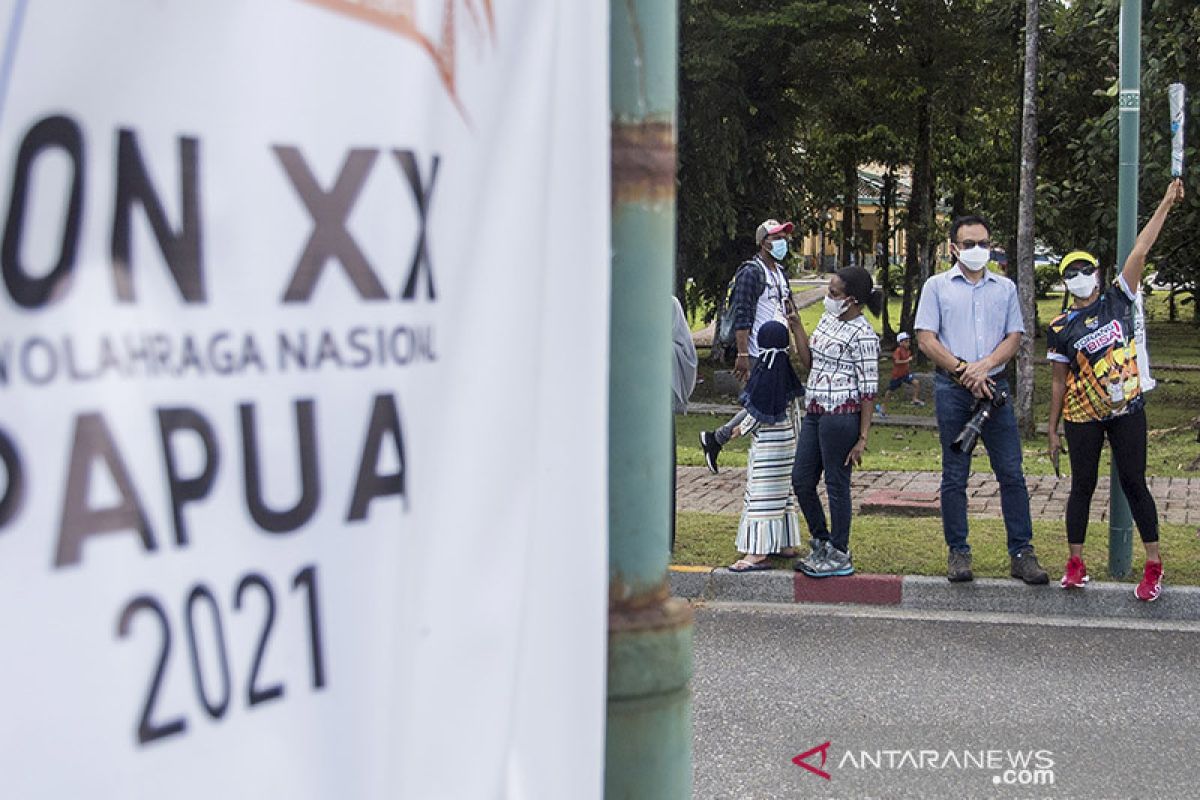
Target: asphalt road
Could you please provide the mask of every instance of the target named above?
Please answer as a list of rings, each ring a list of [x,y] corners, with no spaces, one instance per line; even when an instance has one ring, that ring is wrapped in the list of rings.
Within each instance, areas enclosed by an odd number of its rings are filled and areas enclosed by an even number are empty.
[[[1107,798],[1200,797],[1200,623],[1160,623],[1062,619],[1031,622],[1004,615],[921,614],[841,607],[714,604],[697,608],[695,628],[694,727],[694,797],[703,799],[838,798]],[[806,761],[829,778],[792,763],[793,757],[812,750]]]

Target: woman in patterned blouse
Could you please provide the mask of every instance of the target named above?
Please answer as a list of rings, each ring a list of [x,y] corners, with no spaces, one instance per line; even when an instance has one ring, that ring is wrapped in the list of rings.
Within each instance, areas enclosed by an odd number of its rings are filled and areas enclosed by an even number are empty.
[[[871,275],[861,267],[845,267],[831,277],[823,315],[809,338],[812,366],[807,379],[806,414],[802,422],[792,474],[793,489],[812,538],[810,555],[795,563],[795,568],[814,578],[854,574],[849,547],[851,515],[850,479],[852,468],[860,464],[867,441],[878,384],[879,337],[862,314],[864,306],[877,316],[882,309],[883,293],[874,289]],[[824,473],[831,517],[829,526],[817,492],[817,483]]]

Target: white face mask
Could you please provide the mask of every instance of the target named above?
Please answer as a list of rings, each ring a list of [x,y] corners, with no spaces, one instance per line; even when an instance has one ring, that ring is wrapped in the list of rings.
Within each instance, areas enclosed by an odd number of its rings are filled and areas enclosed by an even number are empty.
[[[1065,281],[1065,285],[1072,295],[1076,297],[1085,299],[1091,296],[1095,290],[1097,285],[1097,277],[1095,272],[1089,275],[1078,274]]]
[[[771,255],[778,261],[782,260],[788,253],[788,242],[784,239],[778,239],[770,242],[770,247]]]
[[[990,249],[982,246],[977,246],[972,248],[959,251],[958,258],[959,263],[972,272],[977,272],[983,269],[991,258]]]
[[[835,300],[827,295],[823,301],[826,312],[837,317],[844,313],[847,307],[847,299],[845,298]]]

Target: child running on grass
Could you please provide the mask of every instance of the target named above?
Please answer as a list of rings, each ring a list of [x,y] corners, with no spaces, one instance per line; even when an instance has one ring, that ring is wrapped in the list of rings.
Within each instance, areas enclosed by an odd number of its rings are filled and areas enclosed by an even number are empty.
[[[920,399],[920,383],[911,373],[911,363],[914,358],[909,347],[910,335],[905,332],[900,332],[896,338],[897,346],[893,353],[893,365],[891,373],[891,378],[880,402],[875,405],[875,411],[882,417],[886,418],[886,404],[890,398],[892,392],[907,384],[911,386],[912,392],[911,403],[916,406],[925,406],[925,402]]]
[[[799,520],[790,480],[796,444],[798,420],[794,400],[804,394],[804,388],[793,370],[788,357],[788,328],[780,322],[770,320],[760,327],[757,338],[760,355],[740,399],[748,415],[734,431],[734,435],[753,435],[749,454],[744,504],[736,539],[736,548],[744,555],[728,568],[734,572],[748,572],[770,569],[769,555],[795,558],[800,540]],[[801,342],[798,355],[803,365],[810,363],[806,342]]]

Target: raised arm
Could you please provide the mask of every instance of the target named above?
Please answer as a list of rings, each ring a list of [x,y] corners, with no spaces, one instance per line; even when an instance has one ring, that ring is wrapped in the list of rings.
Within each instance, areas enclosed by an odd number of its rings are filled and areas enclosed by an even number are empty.
[[[1159,235],[1166,218],[1172,206],[1184,199],[1184,190],[1182,180],[1176,177],[1169,185],[1157,209],[1138,235],[1131,251],[1124,264],[1121,275],[1130,292],[1136,293],[1141,283],[1148,254]]]

